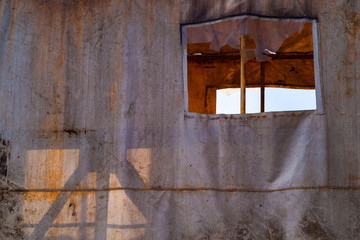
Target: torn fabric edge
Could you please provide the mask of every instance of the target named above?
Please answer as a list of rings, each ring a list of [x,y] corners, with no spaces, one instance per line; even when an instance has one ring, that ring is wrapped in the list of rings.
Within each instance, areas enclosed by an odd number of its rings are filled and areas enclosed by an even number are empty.
[[[242,51],[246,50],[248,56],[245,61],[249,60],[251,55],[255,57],[258,62],[269,61],[271,58],[263,54],[268,52],[276,53],[285,39],[297,32],[302,30],[304,22],[314,23],[315,19],[299,18],[275,18],[243,15],[234,17],[201,23],[184,25],[181,27],[182,39],[182,44],[193,43],[206,43],[210,42],[210,49],[217,51],[227,44],[233,48],[240,49],[240,35],[247,35],[254,40],[256,47],[255,49],[243,49]]]

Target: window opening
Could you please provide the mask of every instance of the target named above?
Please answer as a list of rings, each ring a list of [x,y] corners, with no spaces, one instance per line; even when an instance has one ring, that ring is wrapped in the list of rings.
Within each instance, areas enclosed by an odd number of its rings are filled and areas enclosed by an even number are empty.
[[[182,27],[183,41],[186,45],[186,89],[188,100],[188,112],[192,112],[208,114],[217,114],[224,113],[228,114],[253,113],[277,111],[311,110],[316,108],[314,58],[313,35],[314,24],[309,20],[261,19],[257,17],[245,16],[233,18],[200,24],[186,25]]]
[[[315,90],[309,89],[299,89],[277,88],[265,88],[265,103],[266,101],[265,110],[267,112],[273,111],[300,110],[312,110],[316,109],[316,103]]]
[[[241,95],[240,88],[228,88],[224,89],[216,89],[216,114],[240,114],[240,109]],[[246,88],[246,109],[247,113],[260,113],[260,88]]]

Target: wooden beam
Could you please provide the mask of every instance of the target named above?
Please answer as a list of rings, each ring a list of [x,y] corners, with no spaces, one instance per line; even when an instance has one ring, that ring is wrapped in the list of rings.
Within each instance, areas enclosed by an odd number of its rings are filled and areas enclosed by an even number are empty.
[[[244,69],[245,61],[244,61],[245,59],[242,53],[241,54],[241,50],[245,48],[245,37],[243,34],[241,37],[240,55],[241,60],[240,65],[240,73],[241,79],[240,83],[241,89],[241,107],[240,112],[241,114],[245,114],[246,113],[245,106],[245,102],[246,86]]]
[[[239,55],[229,55],[213,54],[211,55],[188,55],[187,58],[188,61],[200,61],[219,60],[239,60]],[[294,55],[296,54],[286,55],[282,55],[278,54],[280,55],[269,55],[272,59],[270,60],[274,60],[293,59],[313,59],[313,54],[300,54]]]

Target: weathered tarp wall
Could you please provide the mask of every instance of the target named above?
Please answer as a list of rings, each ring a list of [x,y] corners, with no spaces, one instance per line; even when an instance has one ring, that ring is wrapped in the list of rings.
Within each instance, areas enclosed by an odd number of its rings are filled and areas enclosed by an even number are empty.
[[[0,5],[0,117],[1,150],[0,239],[274,239],[360,239],[359,149],[360,105],[358,101],[360,6],[358,1],[263,0],[253,1],[229,1],[212,0],[176,1],[104,0],[100,1],[30,0],[1,0]],[[242,13],[284,17],[314,17],[319,19],[320,70],[324,112],[273,113],[249,116],[218,117],[202,115],[184,115],[183,68],[179,24],[203,21]]]

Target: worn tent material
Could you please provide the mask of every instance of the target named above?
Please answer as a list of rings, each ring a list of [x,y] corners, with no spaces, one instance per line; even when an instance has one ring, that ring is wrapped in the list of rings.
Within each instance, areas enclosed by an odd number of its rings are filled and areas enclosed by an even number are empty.
[[[286,38],[302,31],[304,25],[303,22],[298,21],[290,22],[283,22],[275,19],[269,20],[260,19],[249,16],[241,16],[228,19],[219,20],[210,24],[198,24],[194,26],[184,26],[183,28],[182,35],[183,43],[205,43],[210,42],[210,49],[218,51],[224,46],[228,45],[235,49],[240,49],[240,40],[241,36],[247,36],[246,40],[254,44],[243,44],[247,47],[241,51],[252,51],[258,61],[265,61],[269,59],[261,54],[267,51],[276,52],[280,47]]]
[[[358,93],[359,63],[360,3],[356,1],[267,0],[243,1],[222,0],[146,1],[134,0],[72,1],[2,0],[0,4],[0,113],[1,155],[2,167],[0,203],[0,239],[165,239],[359,239],[360,210],[359,197],[359,115]],[[199,22],[245,13],[264,16],[318,18],[318,29],[321,89],[324,111],[312,111],[262,114],[240,116],[184,114],[183,67],[179,24]]]
[[[285,36],[279,36],[278,39],[281,45],[278,43],[274,43],[277,47],[271,50],[281,54],[288,53],[307,53],[313,51],[312,28],[312,24],[309,22],[301,22],[301,28],[297,27],[288,32]],[[202,25],[208,26],[211,23],[216,23],[216,21],[210,21],[210,22],[198,24],[188,24],[183,26],[183,33],[182,40],[184,44],[187,43],[188,49],[187,49],[189,54],[199,53],[210,54],[217,54],[219,50],[223,53],[238,53],[240,41],[239,41],[232,47],[226,42],[222,43],[220,48],[215,50],[211,48],[212,43],[211,39],[196,39],[197,34],[196,30]],[[263,36],[259,34],[261,36],[254,38],[260,38],[258,41],[261,45],[257,47],[256,42],[252,39],[250,35],[246,35],[246,42],[245,47],[248,51],[256,49],[260,52],[267,52],[263,50],[270,48],[263,39],[271,38],[271,36]],[[187,40],[186,30],[190,28],[193,30],[194,39],[193,41],[190,37],[191,43]],[[272,30],[281,28],[282,24],[286,24],[292,19],[286,19],[288,22],[279,20],[279,26],[271,26]],[[260,17],[251,16],[252,20]],[[261,29],[266,27],[259,24]],[[298,19],[297,19],[291,21],[302,21]],[[302,19],[303,21],[310,21],[306,19]],[[226,18],[220,21],[227,21]],[[231,36],[231,33],[226,33]],[[241,36],[239,32],[238,37]],[[271,20],[275,22],[275,19]],[[261,19],[267,19],[265,18],[260,18]],[[246,17],[250,18],[250,16]]]

